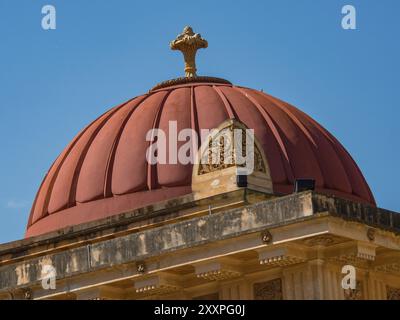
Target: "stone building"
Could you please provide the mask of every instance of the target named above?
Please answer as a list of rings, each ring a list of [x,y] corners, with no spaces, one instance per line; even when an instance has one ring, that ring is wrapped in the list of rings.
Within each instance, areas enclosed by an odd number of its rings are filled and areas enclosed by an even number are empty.
[[[186,77],[160,83],[148,92],[110,110],[82,130],[56,159],[43,180],[33,204],[24,239],[0,245],[0,299],[251,299],[264,300],[299,299],[400,299],[400,214],[379,208],[358,166],[340,143],[318,123],[296,108],[261,91],[234,85],[227,80],[196,75],[195,57],[197,49],[207,47],[207,41],[187,27],[171,44],[171,49],[183,51]],[[166,133],[168,145],[167,152],[169,160],[174,157],[170,145],[184,146],[186,140],[170,136],[173,125],[178,132],[189,128],[197,133],[197,159],[211,159],[214,154],[222,161],[149,163],[146,155],[155,137],[145,138],[152,128]],[[246,175],[240,174],[243,165],[234,158],[229,162],[224,147],[236,129],[243,132],[247,129],[254,129],[253,171]],[[202,129],[216,129],[203,138],[200,133]]]

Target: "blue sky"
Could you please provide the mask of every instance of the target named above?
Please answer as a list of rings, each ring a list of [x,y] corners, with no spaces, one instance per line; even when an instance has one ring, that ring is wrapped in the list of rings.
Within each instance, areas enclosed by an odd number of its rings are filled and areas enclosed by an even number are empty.
[[[55,158],[80,129],[109,108],[146,91],[160,81],[181,76],[183,68],[181,54],[169,50],[168,43],[188,24],[209,41],[209,48],[198,53],[198,74],[225,78],[236,84],[261,89],[298,107],[316,119],[335,135],[354,157],[367,179],[380,207],[400,211],[399,172],[400,60],[399,21],[400,2],[396,0],[341,1],[337,0],[215,1],[136,1],[120,0],[110,1],[46,0],[0,0],[0,141],[2,150],[0,162],[0,243],[22,238],[33,199],[41,180]],[[45,31],[41,28],[41,8],[47,4],[55,5],[57,12],[57,30]],[[357,30],[342,30],[341,25],[341,8],[347,4],[354,5],[357,11]]]

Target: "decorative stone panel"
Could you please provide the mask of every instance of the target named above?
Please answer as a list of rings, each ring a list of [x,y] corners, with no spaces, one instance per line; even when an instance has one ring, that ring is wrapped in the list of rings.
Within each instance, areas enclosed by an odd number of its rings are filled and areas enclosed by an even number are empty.
[[[395,288],[388,286],[386,287],[387,295],[387,300],[400,300],[400,288]]]
[[[364,300],[363,287],[363,282],[361,281],[356,281],[356,288],[354,289],[345,289],[344,292],[344,296],[345,300]]]
[[[260,283],[255,283],[253,287],[254,300],[281,300],[283,299],[282,288],[282,281],[279,277],[279,279],[276,279]]]

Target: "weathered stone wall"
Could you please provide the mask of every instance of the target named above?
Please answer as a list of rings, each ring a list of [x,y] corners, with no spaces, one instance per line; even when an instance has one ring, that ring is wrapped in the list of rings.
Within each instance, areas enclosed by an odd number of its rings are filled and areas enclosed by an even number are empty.
[[[52,249],[47,242],[48,251],[38,256],[29,256],[30,251],[24,248],[19,252],[15,245],[10,259],[10,244],[0,255],[0,292],[18,288],[31,287],[39,284],[42,274],[44,265],[52,265],[56,270],[58,279],[65,279],[82,274],[87,274],[102,270],[133,263],[186,249],[219,242],[225,240],[237,238],[280,226],[289,225],[330,215],[362,223],[398,234],[400,230],[400,214],[340,199],[317,194],[311,192],[307,192],[260,202],[242,207],[163,225],[159,227],[140,230],[114,238],[96,241],[83,241],[73,244],[69,243],[65,249]],[[34,238],[30,240],[34,243]]]

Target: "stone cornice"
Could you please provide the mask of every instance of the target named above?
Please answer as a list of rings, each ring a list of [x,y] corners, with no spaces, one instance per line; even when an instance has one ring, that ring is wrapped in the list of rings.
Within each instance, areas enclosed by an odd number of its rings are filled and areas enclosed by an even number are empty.
[[[391,232],[398,236],[400,223],[399,214],[335,198],[309,192],[305,192],[245,206],[152,228],[97,242],[77,243],[76,247],[63,250],[58,249],[40,257],[26,258],[19,262],[9,263],[0,267],[0,291],[10,288],[24,287],[33,285],[40,280],[41,266],[45,263],[51,263],[57,271],[57,276],[63,279],[76,275],[109,268],[112,266],[129,264],[167,254],[171,252],[187,249],[253,234],[258,233],[263,230],[298,224],[331,216],[338,217],[342,220],[351,220],[359,223]],[[23,258],[26,251],[20,251],[18,259]],[[263,245],[260,236],[259,245]]]

